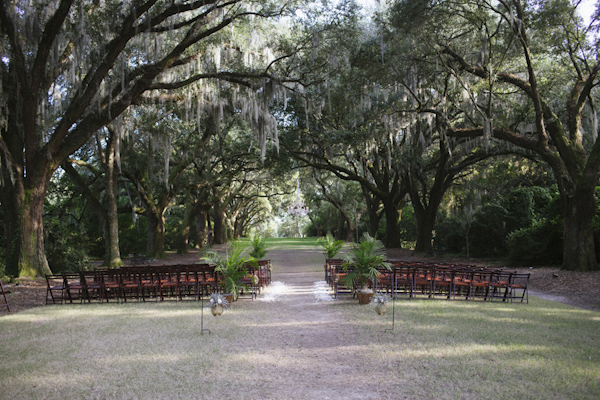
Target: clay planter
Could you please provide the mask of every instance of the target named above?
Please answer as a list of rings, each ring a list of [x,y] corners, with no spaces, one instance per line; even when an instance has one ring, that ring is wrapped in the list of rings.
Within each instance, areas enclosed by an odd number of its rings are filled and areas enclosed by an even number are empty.
[[[378,315],[385,315],[386,311],[386,305],[387,304],[383,303],[375,306],[375,311],[376,311]]]
[[[211,312],[213,315],[214,316],[219,316],[223,314],[224,308],[222,305],[218,304],[213,304],[211,307]]]
[[[356,291],[359,302],[359,304],[369,304],[374,294],[373,292],[366,292]]]
[[[235,295],[232,293],[228,293],[223,295],[227,301],[230,306],[235,300]]]

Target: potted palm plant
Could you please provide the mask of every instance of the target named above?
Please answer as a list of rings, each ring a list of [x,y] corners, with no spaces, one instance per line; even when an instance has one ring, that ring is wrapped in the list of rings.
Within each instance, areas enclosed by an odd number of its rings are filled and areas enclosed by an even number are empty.
[[[252,234],[250,236],[250,250],[249,255],[257,260],[263,259],[267,253],[266,247],[267,249],[266,239],[260,235]]]
[[[328,232],[325,237],[322,237],[318,239],[317,243],[319,243],[323,249],[323,253],[326,259],[324,267],[325,276],[325,280],[329,282],[332,277],[333,272],[332,267],[335,257],[344,245],[344,241],[340,240],[335,240],[332,234]]]
[[[379,240],[365,233],[358,243],[354,244],[348,253],[343,264],[343,268],[346,274],[343,278],[344,283],[353,287],[359,287],[357,294],[360,304],[368,304],[373,296],[373,290],[369,288],[369,282],[376,283],[381,268],[391,269],[389,264],[386,260],[383,243]]]
[[[319,238],[318,243],[322,246],[323,250],[323,254],[325,255],[326,259],[333,259],[344,245],[344,241],[340,240],[335,241],[332,234],[329,231],[324,238]]]
[[[257,265],[256,261],[253,257],[246,255],[247,247],[239,241],[234,241],[230,243],[224,256],[220,253],[216,251],[210,251],[206,253],[203,258],[208,263],[216,266],[215,271],[221,273],[222,277],[221,282],[221,286],[224,294],[230,303],[236,300],[240,291],[244,286],[241,281],[249,275],[246,266],[249,265]]]

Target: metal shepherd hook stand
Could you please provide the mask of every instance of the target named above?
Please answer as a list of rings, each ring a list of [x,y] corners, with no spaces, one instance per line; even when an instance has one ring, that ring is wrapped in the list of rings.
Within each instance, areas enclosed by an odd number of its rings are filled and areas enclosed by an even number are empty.
[[[396,288],[395,280],[396,278],[396,272],[394,267],[393,277],[394,275],[394,283],[392,286],[392,327],[390,328],[385,329],[384,332],[393,331],[394,331],[395,327],[395,312]]]
[[[204,318],[203,319],[204,313],[203,299],[203,295],[201,292],[200,296],[201,302],[201,334],[203,334],[206,330],[210,336],[211,332],[209,329],[205,329],[203,326],[203,322]]]

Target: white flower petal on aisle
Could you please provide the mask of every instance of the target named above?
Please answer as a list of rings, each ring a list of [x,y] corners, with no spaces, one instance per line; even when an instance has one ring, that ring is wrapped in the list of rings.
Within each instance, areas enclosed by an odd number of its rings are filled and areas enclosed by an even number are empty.
[[[331,296],[330,292],[329,287],[325,281],[318,281],[314,283],[313,287],[313,291],[315,298],[317,302],[324,301],[334,301],[335,299]]]
[[[288,291],[288,287],[283,282],[277,281],[273,281],[264,291],[264,295],[259,298],[260,301],[273,302],[277,300]]]

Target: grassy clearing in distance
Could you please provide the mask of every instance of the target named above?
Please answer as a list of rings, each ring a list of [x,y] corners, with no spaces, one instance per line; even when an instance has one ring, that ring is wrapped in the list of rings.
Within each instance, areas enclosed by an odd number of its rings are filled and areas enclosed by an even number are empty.
[[[318,246],[319,250],[320,248],[317,242],[318,238],[316,237],[306,237],[302,238],[265,238],[268,245],[268,249],[287,249],[291,250],[295,248],[300,248],[313,247]],[[250,242],[248,237],[238,239],[242,242]]]
[[[317,250],[321,250],[321,246],[318,242],[319,237],[305,237],[301,238],[265,238],[268,245],[267,250],[271,249],[274,250],[292,250],[295,248],[300,248],[304,249],[308,248],[313,247]],[[239,238],[240,241],[249,243],[249,238]],[[342,250],[343,251],[348,246],[347,242]]]
[[[317,242],[318,238],[316,237],[307,237],[303,238],[267,238],[268,248],[275,249],[290,249],[301,247],[299,248],[313,247],[318,246]]]

